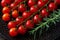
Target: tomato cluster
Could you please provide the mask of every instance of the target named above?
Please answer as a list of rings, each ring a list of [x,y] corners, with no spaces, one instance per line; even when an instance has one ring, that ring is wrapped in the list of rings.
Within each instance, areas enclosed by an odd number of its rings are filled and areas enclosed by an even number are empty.
[[[42,22],[43,18],[47,17],[50,15],[49,12],[51,12],[54,11],[55,9],[57,9],[57,5],[60,5],[60,0],[53,0],[53,1],[52,0],[49,2],[49,0],[3,0],[1,1],[1,5],[3,8],[2,8],[2,13],[3,13],[2,18],[3,21],[8,21],[8,26],[7,26],[9,30],[9,35],[13,37],[16,36],[17,34],[21,34],[24,35],[27,31],[30,30],[34,28],[34,25],[39,24],[40,22]],[[14,21],[11,21],[11,18],[13,18],[16,19]],[[49,4],[46,7],[44,7],[47,3]],[[39,11],[42,8],[42,10],[41,11]],[[49,2],[49,3],[48,2]],[[43,7],[43,8],[42,7]]]

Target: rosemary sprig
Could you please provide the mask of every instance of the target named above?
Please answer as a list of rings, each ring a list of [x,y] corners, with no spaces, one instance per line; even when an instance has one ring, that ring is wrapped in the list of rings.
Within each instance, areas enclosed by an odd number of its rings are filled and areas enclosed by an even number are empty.
[[[33,34],[40,28],[42,28],[42,27],[47,25],[47,24],[51,22],[52,23],[56,23],[54,22],[58,20],[59,22],[60,18],[60,8],[57,13],[57,11],[54,11],[52,15],[54,16],[52,17],[54,18],[49,18],[48,20],[37,27],[30,31],[29,32]],[[53,15],[54,13],[56,15]]]

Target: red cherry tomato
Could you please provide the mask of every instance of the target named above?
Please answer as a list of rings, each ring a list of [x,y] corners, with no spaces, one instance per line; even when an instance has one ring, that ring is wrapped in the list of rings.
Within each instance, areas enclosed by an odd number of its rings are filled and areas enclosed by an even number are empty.
[[[37,24],[40,22],[41,22],[42,18],[39,17],[39,15],[35,15],[33,19],[34,23]]]
[[[26,8],[24,4],[20,4],[20,6],[18,8],[19,11],[22,12],[26,11]]]
[[[50,11],[52,11],[56,9],[57,8],[55,4],[52,2],[51,2],[48,7]]]
[[[9,29],[16,27],[16,23],[12,21],[10,21],[7,26],[8,26],[8,30]]]
[[[3,13],[2,20],[7,21],[11,20],[10,19],[10,14],[6,13],[4,15]]]
[[[28,6],[30,7],[36,4],[36,1],[34,0],[28,0]]]
[[[16,10],[15,9],[12,13],[12,17],[15,18],[17,18],[19,15],[18,11]]]
[[[18,5],[14,3],[12,3],[11,5],[10,3],[10,8],[12,8]]]
[[[15,28],[11,28],[9,31],[9,35],[13,37],[17,36],[17,29]]]
[[[34,13],[38,11],[38,7],[36,6],[31,6],[30,11],[32,13]]]
[[[42,17],[47,17],[49,14],[46,8],[42,9],[41,13],[40,13]]]
[[[25,11],[24,13],[23,11],[22,17],[25,19],[29,17],[31,13],[27,11]]]
[[[31,29],[34,28],[34,22],[33,24],[32,20],[28,20],[26,23],[26,27],[27,29]]]
[[[8,7],[4,7],[2,10],[2,13],[10,13],[10,9]]]
[[[22,22],[23,22],[24,19],[21,17],[17,17],[16,20],[16,24],[18,24]]]
[[[37,4],[40,9],[42,7],[46,4],[44,2],[40,0],[40,2],[39,0]]]
[[[23,25],[22,24],[20,27],[19,25],[18,32],[19,34],[24,35],[26,32],[27,31],[26,28],[25,29]]]
[[[6,0],[2,0],[1,3],[2,8],[3,7],[7,5],[5,1]]]

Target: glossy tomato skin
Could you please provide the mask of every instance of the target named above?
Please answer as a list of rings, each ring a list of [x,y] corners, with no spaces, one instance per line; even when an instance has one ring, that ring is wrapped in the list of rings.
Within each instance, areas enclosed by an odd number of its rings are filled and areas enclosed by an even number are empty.
[[[42,9],[41,13],[40,13],[43,18],[48,16],[49,14],[46,8]]]
[[[38,14],[36,14],[33,19],[34,24],[37,24],[42,21],[42,17],[41,19]]]
[[[28,0],[28,6],[30,7],[36,4],[36,1],[34,0]]]
[[[12,16],[13,18],[17,18],[19,15],[18,11],[17,10],[13,10],[15,11],[12,11]]]
[[[19,11],[22,12],[26,11],[26,8],[24,4],[20,4],[20,6],[18,8]]]
[[[34,13],[38,11],[38,7],[36,6],[31,6],[30,11],[32,13]]]
[[[5,1],[6,0],[2,0],[1,2],[1,6],[4,7],[7,5]]]
[[[9,30],[9,34],[12,38],[13,37],[17,36],[17,29],[16,28],[12,28]]]
[[[10,9],[8,7],[4,7],[2,10],[3,15],[5,13],[10,13]]]
[[[25,20],[27,18],[32,14],[30,12],[26,11],[24,12],[23,12],[22,16]]]
[[[10,14],[6,13],[4,15],[3,13],[2,20],[7,21],[11,20],[10,19]]]
[[[29,29],[35,28],[34,27],[34,22],[33,24],[32,20],[27,20],[26,24],[26,28]]]
[[[16,27],[16,23],[12,21],[10,21],[7,26],[8,26],[8,29],[15,28]]]
[[[11,3],[10,6],[10,8],[12,8],[18,5],[14,3]]]
[[[23,25],[20,25],[18,29],[18,33],[22,35],[24,35],[26,32],[27,31],[26,28],[25,29]]]
[[[40,0],[40,2],[39,0],[37,4],[40,9],[42,7],[46,4],[44,2]]]
[[[24,19],[21,17],[17,17],[16,20],[16,24],[18,24],[22,22],[23,22]]]
[[[56,9],[57,8],[55,4],[53,3],[55,2],[51,2],[48,7],[49,10],[52,11]]]

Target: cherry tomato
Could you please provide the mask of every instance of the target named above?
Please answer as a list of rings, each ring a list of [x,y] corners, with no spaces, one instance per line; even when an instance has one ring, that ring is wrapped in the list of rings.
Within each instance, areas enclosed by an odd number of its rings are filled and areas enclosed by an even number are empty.
[[[18,6],[14,3],[12,3],[11,5],[10,3],[10,8],[14,8],[12,7]]]
[[[52,2],[51,2],[48,7],[50,11],[52,11],[56,9],[57,8],[55,4]]]
[[[4,7],[2,10],[2,13],[10,13],[10,9],[8,7]]]
[[[24,13],[23,11],[22,17],[25,19],[29,17],[31,13],[27,11],[25,11]]]
[[[27,31],[26,28],[25,29],[23,25],[22,24],[20,27],[19,25],[18,32],[19,34],[24,35],[26,32]]]
[[[10,14],[6,13],[4,15],[3,13],[2,20],[7,21],[11,20],[10,19]]]
[[[17,17],[16,20],[16,24],[18,24],[22,22],[23,22],[24,19],[21,17]]]
[[[2,0],[1,3],[2,8],[3,7],[7,5],[5,1],[6,0]]]
[[[26,8],[24,4],[20,4],[20,6],[18,8],[19,11],[22,12],[26,11]]]
[[[29,29],[35,28],[34,27],[34,22],[33,24],[32,20],[27,20],[26,24],[26,28]]]
[[[36,4],[36,1],[34,0],[28,0],[28,6],[30,7]]]
[[[40,22],[41,22],[42,18],[40,18],[38,14],[36,14],[33,19],[34,23],[37,24]]]
[[[17,29],[15,28],[11,28],[9,31],[9,35],[13,37],[17,36]]]
[[[46,4],[44,2],[40,0],[40,2],[39,0],[37,4],[40,9],[42,7]]]
[[[19,15],[18,11],[16,10],[15,9],[12,13],[12,17],[15,18],[17,18]]]
[[[32,13],[34,13],[38,11],[38,7],[36,6],[31,6],[30,11]]]
[[[16,27],[16,23],[12,21],[10,21],[7,26],[8,26],[8,30],[9,29]]]
[[[49,14],[46,8],[42,9],[41,13],[40,13],[42,17],[47,17]]]

